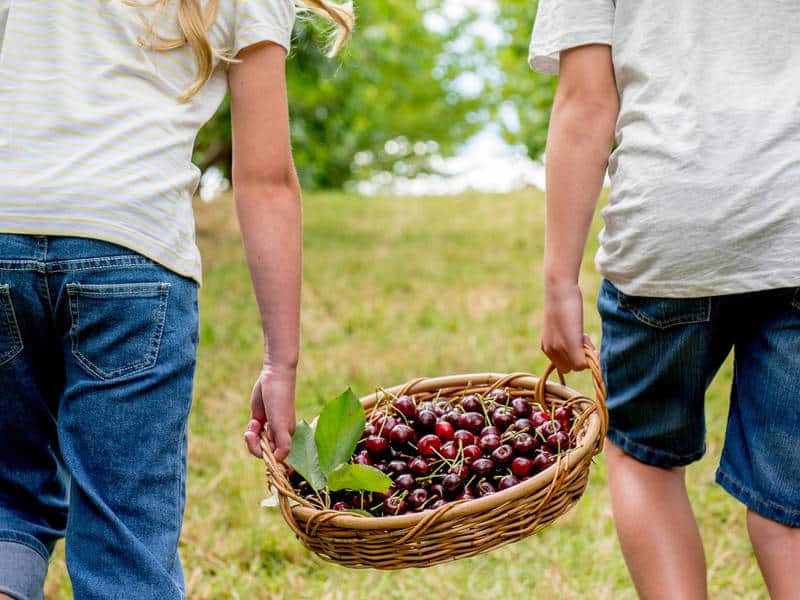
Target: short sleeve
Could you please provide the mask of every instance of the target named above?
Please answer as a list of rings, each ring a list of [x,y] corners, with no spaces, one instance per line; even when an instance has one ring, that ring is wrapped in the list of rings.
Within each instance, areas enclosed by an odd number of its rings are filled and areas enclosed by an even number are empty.
[[[234,56],[242,49],[253,44],[266,41],[270,41],[280,45],[289,51],[291,46],[291,36],[295,18],[295,8],[292,0],[235,0],[233,43],[232,53]]]
[[[529,52],[529,63],[532,69],[540,72],[557,74],[559,70],[559,53],[564,50],[587,44],[599,44],[612,45],[615,9],[615,0],[539,0]]]

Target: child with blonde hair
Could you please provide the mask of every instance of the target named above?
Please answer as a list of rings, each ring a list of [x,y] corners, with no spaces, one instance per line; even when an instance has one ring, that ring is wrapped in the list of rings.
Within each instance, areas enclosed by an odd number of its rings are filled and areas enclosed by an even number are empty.
[[[58,539],[65,537],[67,563],[75,598],[183,598],[185,594],[178,546],[185,500],[187,424],[198,339],[197,289],[202,276],[191,205],[201,174],[190,161],[195,137],[230,91],[232,112],[234,197],[265,337],[263,367],[254,387],[246,441],[258,455],[257,438],[265,426],[277,457],[287,456],[294,419],[295,374],[298,357],[301,238],[300,192],[291,154],[284,68],[297,6],[290,0],[80,0],[0,0],[0,473],[0,598],[41,599],[49,558]],[[299,8],[323,15],[339,27],[330,50],[337,51],[353,25],[351,9],[325,0],[308,0]]]

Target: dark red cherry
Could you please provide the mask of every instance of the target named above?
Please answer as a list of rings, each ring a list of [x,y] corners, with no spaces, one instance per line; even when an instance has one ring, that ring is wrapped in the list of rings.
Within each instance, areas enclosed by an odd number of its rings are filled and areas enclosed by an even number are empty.
[[[405,490],[411,490],[416,486],[416,482],[414,477],[409,473],[398,474],[394,480],[394,484],[398,489]]]
[[[482,412],[482,405],[481,401],[477,395],[473,394],[468,394],[463,397],[460,402],[460,406],[463,408],[465,412]]]
[[[410,419],[416,417],[417,413],[417,408],[415,402],[410,396],[405,395],[397,398],[392,402],[392,407],[397,411],[405,416],[405,417]]]
[[[459,442],[464,446],[474,445],[477,441],[475,435],[471,432],[467,430],[463,429],[458,429],[454,434],[454,441],[458,443]]]
[[[490,425],[483,428],[480,433],[480,438],[488,434],[493,434],[499,437],[501,433],[497,427],[493,425]]]
[[[437,418],[435,414],[432,410],[420,410],[417,416],[417,427],[420,432],[432,432],[434,431]]]
[[[478,446],[486,453],[490,453],[498,447],[500,446],[501,442],[500,436],[495,434],[487,434],[478,439]]]
[[[414,457],[408,464],[410,473],[411,472],[415,477],[427,475],[430,471],[430,463],[424,459],[419,457]]]
[[[386,416],[378,426],[379,434],[389,440],[391,433],[395,427],[399,422],[396,417],[390,416]]]
[[[434,412],[440,419],[443,415],[452,410],[452,406],[448,402],[444,400],[438,400],[434,405]]]
[[[488,398],[500,404],[506,404],[510,398],[508,394],[505,390],[499,389],[495,389],[487,395],[487,399]]]
[[[546,412],[542,411],[534,411],[531,416],[530,419],[533,425],[534,429],[539,427],[550,420],[549,416]]]
[[[453,459],[457,456],[458,452],[458,447],[453,441],[449,441],[443,444],[439,450],[441,456],[449,460]]]
[[[452,495],[460,491],[463,487],[463,481],[461,477],[457,474],[453,473],[448,473],[442,480],[442,485],[445,491],[446,492]]]
[[[516,418],[527,418],[531,413],[531,406],[528,401],[523,398],[514,398],[511,402],[511,406],[512,412]]]
[[[428,507],[430,510],[434,510],[439,508],[444,505],[447,504],[446,500],[439,498],[431,503]]]
[[[503,431],[509,427],[515,420],[513,413],[508,408],[500,407],[494,411],[492,418],[493,424]]]
[[[533,461],[533,466],[535,471],[539,472],[544,470],[553,464],[554,459],[551,453],[545,450],[541,450],[534,456]]]
[[[462,500],[471,500],[475,498],[475,497],[469,489],[465,489],[461,494],[457,495],[454,499],[455,501]]]
[[[570,427],[573,416],[573,412],[571,408],[561,406],[554,411],[554,419],[560,423],[563,429],[569,429]]]
[[[487,476],[491,474],[495,468],[495,463],[491,459],[485,458],[479,458],[474,460],[471,466],[473,473],[479,476]]]
[[[503,465],[507,464],[512,461],[514,456],[513,449],[509,444],[503,444],[491,452],[491,457],[494,462],[499,465]]]
[[[385,437],[377,436],[372,436],[366,439],[365,445],[368,452],[374,457],[384,454],[388,448],[388,441]]]
[[[567,434],[562,431],[554,433],[547,437],[547,446],[557,453],[565,451],[565,450],[569,449],[569,438]]]
[[[390,436],[390,440],[393,445],[398,448],[402,447],[407,444],[415,442],[416,436],[415,431],[410,426],[403,424],[397,424],[392,430]]]
[[[403,514],[406,510],[406,504],[405,500],[398,496],[392,496],[383,501],[382,507],[387,515],[398,515]]]
[[[423,456],[435,456],[441,447],[441,440],[436,434],[428,434],[419,439],[417,446],[419,453]]]
[[[482,451],[479,446],[475,445],[465,446],[462,450],[463,456],[466,463],[469,464],[476,459],[480,458],[482,455]]]
[[[453,409],[444,414],[441,419],[450,423],[453,427],[457,429],[460,425],[460,417],[464,414],[457,410]]]
[[[513,486],[519,483],[519,479],[514,475],[506,475],[499,480],[498,485],[498,490],[503,490]]]
[[[455,430],[453,425],[449,422],[442,420],[438,420],[435,425],[435,433],[440,439],[444,441],[453,439],[454,434]]]
[[[479,433],[486,424],[484,415],[482,413],[474,412],[468,412],[460,415],[458,423],[460,427],[474,433]]]
[[[399,475],[403,473],[407,473],[409,471],[408,464],[403,460],[393,460],[388,463],[388,473],[391,477],[392,474]]]
[[[519,478],[525,477],[530,474],[533,468],[533,462],[531,459],[524,457],[515,457],[511,464],[511,470],[513,474]]]
[[[427,501],[428,497],[428,493],[425,489],[421,488],[414,488],[408,495],[406,499],[408,503],[411,507],[416,509],[423,505]]]
[[[336,511],[344,511],[348,510],[352,508],[350,504],[344,501],[340,501],[333,504],[332,509]]]
[[[538,448],[538,443],[534,437],[527,433],[522,433],[516,436],[510,441],[515,451],[519,455],[531,455]]]
[[[515,431],[523,431],[529,433],[533,433],[534,429],[532,422],[526,418],[520,418],[513,423],[511,427]]]
[[[365,426],[365,430],[362,436],[363,440],[371,436],[377,435],[378,430],[374,423],[367,423]]]
[[[441,483],[437,483],[429,486],[429,497],[444,498],[445,493],[444,488]]]

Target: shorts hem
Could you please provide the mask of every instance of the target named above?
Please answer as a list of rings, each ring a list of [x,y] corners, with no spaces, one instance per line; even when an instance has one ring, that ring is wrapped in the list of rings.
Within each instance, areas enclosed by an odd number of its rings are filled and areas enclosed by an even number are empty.
[[[44,584],[48,568],[48,562],[33,545],[22,541],[7,539],[0,539],[0,592],[7,594],[18,600],[42,600]]]
[[[640,462],[653,466],[664,468],[669,468],[685,466],[699,460],[705,453],[705,447],[693,453],[686,455],[681,455],[650,447],[634,441],[627,437],[622,433],[617,430],[609,428],[607,434],[607,438],[625,452]]]
[[[768,500],[761,497],[730,475],[720,466],[716,471],[715,482],[731,495],[753,511],[766,518],[793,528],[800,528],[800,510],[794,510]]]

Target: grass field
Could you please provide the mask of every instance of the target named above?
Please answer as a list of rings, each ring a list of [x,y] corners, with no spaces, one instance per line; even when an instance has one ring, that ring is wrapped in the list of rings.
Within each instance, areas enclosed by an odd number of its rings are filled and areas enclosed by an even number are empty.
[[[363,198],[332,194],[309,195],[305,201],[305,262],[301,362],[297,394],[298,418],[312,418],[325,400],[351,385],[359,395],[418,376],[481,371],[543,371],[547,363],[537,346],[541,315],[541,267],[544,203],[540,193],[528,192],[505,196],[466,195],[449,198]],[[318,599],[497,598],[622,599],[634,597],[614,534],[603,457],[594,464],[588,489],[576,508],[539,535],[481,556],[423,570],[387,572],[349,570],[321,561],[302,547],[275,511],[258,507],[265,494],[262,464],[246,455],[240,438],[248,413],[249,390],[260,365],[261,334],[229,196],[208,205],[197,205],[198,235],[204,256],[206,277],[201,300],[201,343],[191,428],[188,496],[182,551],[189,598]],[[731,369],[727,362],[708,395],[708,455],[688,470],[692,497],[706,545],[711,598],[743,599],[767,597],[745,534],[744,509],[712,482],[721,447]],[[594,234],[583,272],[587,332],[599,342],[599,322],[594,305],[599,279],[592,267]],[[70,597],[62,550],[58,552],[49,571],[48,598]],[[569,386],[590,394],[592,388],[586,374],[568,377]]]

